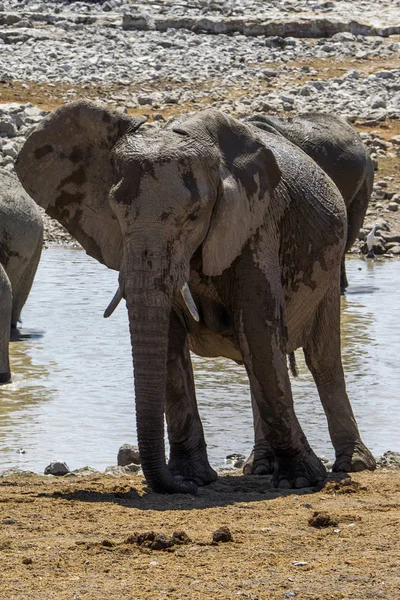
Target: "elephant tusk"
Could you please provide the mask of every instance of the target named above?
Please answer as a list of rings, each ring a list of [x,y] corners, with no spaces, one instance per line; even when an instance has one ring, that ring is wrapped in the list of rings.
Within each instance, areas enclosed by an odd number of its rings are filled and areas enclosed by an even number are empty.
[[[115,294],[110,303],[106,309],[103,314],[104,318],[107,318],[112,315],[112,314],[117,307],[120,302],[122,298],[122,295],[119,286]]]
[[[184,300],[185,304],[194,320],[198,323],[200,319],[198,311],[187,283],[185,283],[181,289],[181,293]]]

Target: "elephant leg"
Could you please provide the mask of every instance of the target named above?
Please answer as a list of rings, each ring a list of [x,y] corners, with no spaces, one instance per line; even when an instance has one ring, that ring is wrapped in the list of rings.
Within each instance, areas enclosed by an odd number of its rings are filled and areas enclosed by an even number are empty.
[[[370,452],[361,441],[355,418],[347,395],[341,358],[340,339],[340,294],[335,284],[329,294],[324,298],[320,305],[315,320],[315,324],[308,343],[304,348],[304,352],[307,365],[313,375],[327,419],[330,435],[336,454],[336,460],[333,467],[333,471],[357,471],[365,469],[375,470],[375,460]]]
[[[326,478],[326,470],[309,445],[295,414],[287,364],[284,340],[284,312],[283,293],[279,276],[273,277],[275,273],[280,273],[278,259],[276,265],[270,265],[272,284],[259,268],[254,265],[249,250],[245,250],[236,266],[236,279],[231,296],[234,307],[236,333],[250,382],[251,391],[255,399],[259,413],[263,437],[269,441],[275,457],[274,482],[280,487],[305,487],[316,484]]]
[[[348,224],[348,228],[345,252],[348,252],[351,248],[356,240],[363,223],[364,217],[367,210],[370,196],[372,191],[373,177],[373,172],[364,182],[356,194],[347,208]],[[342,294],[348,286],[348,282],[346,274],[345,261],[345,255],[343,255],[341,267],[340,289]]]
[[[9,359],[9,347],[11,320],[12,302],[12,293],[10,281],[2,265],[0,263],[0,383],[5,383],[9,382],[11,377]]]
[[[348,286],[348,281],[347,277],[345,259],[345,255],[343,255],[341,263],[340,285],[340,291],[343,295]]]
[[[264,435],[262,427],[262,423],[256,400],[253,394],[251,394],[254,430],[254,445],[251,453],[245,462],[243,469],[243,473],[246,475],[251,474],[264,475],[273,473],[275,468],[275,456],[271,445]]]
[[[42,235],[40,235],[35,251],[28,262],[23,271],[19,276],[17,281],[13,282],[13,299],[12,314],[11,327],[16,329],[22,309],[29,295],[40,259],[42,248]]]
[[[167,371],[166,416],[170,449],[170,457],[168,466],[173,475],[194,481],[199,485],[204,485],[216,480],[217,474],[211,467],[208,461],[203,429],[197,407],[193,374],[186,329],[178,315],[172,310],[170,319]]]

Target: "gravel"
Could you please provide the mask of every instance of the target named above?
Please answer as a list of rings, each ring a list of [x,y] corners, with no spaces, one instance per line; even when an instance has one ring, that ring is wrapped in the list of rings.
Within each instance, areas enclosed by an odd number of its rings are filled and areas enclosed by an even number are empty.
[[[345,116],[353,123],[372,124],[400,118],[400,72],[399,63],[400,43],[393,33],[400,33],[400,0],[356,1],[319,2],[312,0],[229,0],[173,0],[134,3],[123,0],[110,0],[91,2],[20,0],[0,0],[0,83],[7,88],[19,81],[29,94],[30,86],[43,85],[61,89],[57,96],[65,101],[76,97],[76,86],[81,86],[81,91],[107,88],[107,95],[99,90],[99,99],[121,110],[157,111],[153,116],[153,125],[162,125],[165,119],[161,112],[197,110],[210,105],[241,118],[259,112],[279,115],[283,112],[328,111]],[[31,103],[0,104],[0,166],[12,170],[15,157],[25,138],[46,113]],[[375,161],[387,157],[395,159],[400,156],[400,139],[398,135],[389,141],[372,132],[361,134]],[[383,211],[395,214],[400,208],[388,180],[389,191],[375,186],[370,218]],[[67,241],[71,238],[62,228],[47,221],[47,241]],[[382,252],[391,250],[384,242]]]

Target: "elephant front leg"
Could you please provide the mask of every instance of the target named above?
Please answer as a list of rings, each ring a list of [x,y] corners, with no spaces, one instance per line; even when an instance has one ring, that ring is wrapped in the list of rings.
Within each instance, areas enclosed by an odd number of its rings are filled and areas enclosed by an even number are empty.
[[[168,467],[174,476],[194,481],[199,485],[205,485],[216,480],[217,474],[211,467],[208,461],[203,429],[198,411],[195,390],[192,366],[190,356],[186,330],[178,315],[172,310],[169,332],[169,339],[167,371],[166,416],[170,448],[170,456]]]
[[[307,365],[313,375],[328,422],[329,431],[336,455],[336,460],[333,466],[333,471],[358,471],[366,469],[374,470],[376,466],[375,460],[361,440],[355,418],[347,395],[341,359],[340,340],[340,302],[338,286],[334,285],[331,293],[321,303],[315,321],[315,325],[308,343],[304,350]]]

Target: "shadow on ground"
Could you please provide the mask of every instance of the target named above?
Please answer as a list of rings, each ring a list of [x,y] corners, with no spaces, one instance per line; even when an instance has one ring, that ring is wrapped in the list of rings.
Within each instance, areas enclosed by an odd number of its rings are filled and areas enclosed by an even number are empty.
[[[332,482],[344,480],[350,481],[347,473],[329,473],[326,481],[318,486],[299,489],[279,489],[273,487],[271,476],[251,476],[223,475],[215,482],[207,486],[200,488],[196,496],[181,494],[167,495],[157,494],[151,491],[142,479],[140,489],[132,488],[130,482],[115,485],[111,480],[102,478],[101,483],[94,480],[87,481],[85,486],[55,491],[51,493],[46,492],[37,494],[38,497],[57,498],[74,501],[97,503],[101,502],[118,504],[127,508],[161,511],[199,509],[228,506],[242,502],[249,503],[293,495],[299,496],[308,495],[321,490],[327,482]],[[247,505],[247,509],[253,508]],[[99,489],[100,485],[104,489]]]

